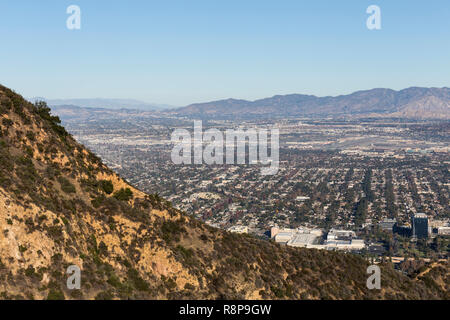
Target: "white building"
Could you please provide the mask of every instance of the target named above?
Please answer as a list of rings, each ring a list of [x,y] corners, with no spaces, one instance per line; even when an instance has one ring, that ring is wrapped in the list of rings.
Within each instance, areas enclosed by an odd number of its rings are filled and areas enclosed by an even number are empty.
[[[346,230],[341,230],[331,229],[324,243],[322,245],[321,241],[323,234],[323,230],[319,229],[313,229],[304,227],[300,227],[296,229],[280,229],[276,226],[271,228],[271,237],[278,243],[282,243],[294,247],[300,247],[312,249],[331,250],[344,250],[349,251],[360,250],[366,247],[364,240],[356,238],[356,234],[354,231]]]
[[[295,247],[303,247],[307,248],[315,243],[317,243],[318,236],[314,234],[308,233],[295,233],[292,238],[291,238],[287,244],[287,245]]]
[[[356,239],[356,234],[354,231],[346,230],[341,230],[331,229],[327,236],[327,240],[325,242],[325,246],[327,250],[360,250],[366,247],[363,239]]]
[[[450,235],[450,227],[448,226],[441,226],[443,227],[438,227],[438,235]]]
[[[248,227],[246,226],[233,226],[229,228],[228,229],[227,231],[234,233],[244,234],[248,233]]]
[[[290,241],[294,235],[294,231],[284,231],[282,232],[278,232],[275,236],[275,242],[280,243],[286,243]]]

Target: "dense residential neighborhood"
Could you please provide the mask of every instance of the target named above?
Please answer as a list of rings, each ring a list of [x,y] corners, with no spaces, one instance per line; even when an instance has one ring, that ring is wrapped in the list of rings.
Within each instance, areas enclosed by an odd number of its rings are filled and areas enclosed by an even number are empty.
[[[347,247],[375,254],[428,256],[434,254],[439,257],[448,255],[446,247],[433,251],[407,241],[411,236],[411,219],[418,213],[425,213],[430,220],[430,236],[445,241],[449,218],[448,123],[444,122],[383,120],[358,121],[283,119],[275,121],[249,120],[244,123],[221,120],[208,121],[204,129],[215,128],[224,131],[229,128],[258,128],[277,127],[280,131],[280,163],[277,175],[264,176],[260,174],[260,165],[248,164],[242,165],[175,165],[171,159],[172,142],[169,137],[173,128],[193,129],[193,121],[175,117],[161,118],[139,116],[132,112],[119,115],[128,121],[119,123],[93,116],[88,125],[76,118],[63,117],[74,136],[87,145],[130,182],[146,192],[157,193],[172,202],[174,206],[213,226],[239,233],[243,232],[270,239],[270,229],[275,226],[292,229],[301,228],[320,229],[323,235],[316,240],[317,245],[326,243],[326,236],[331,229],[349,230],[365,243]]]

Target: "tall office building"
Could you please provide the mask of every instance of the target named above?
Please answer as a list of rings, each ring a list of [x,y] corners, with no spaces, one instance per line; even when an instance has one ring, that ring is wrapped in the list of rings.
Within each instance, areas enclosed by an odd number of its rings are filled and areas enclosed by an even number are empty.
[[[428,238],[428,218],[426,214],[422,213],[416,213],[412,219],[412,235],[418,238]]]

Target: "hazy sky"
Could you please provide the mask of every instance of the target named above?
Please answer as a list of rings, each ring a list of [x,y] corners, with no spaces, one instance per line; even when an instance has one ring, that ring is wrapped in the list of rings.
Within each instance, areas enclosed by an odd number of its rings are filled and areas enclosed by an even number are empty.
[[[321,95],[336,95],[377,87],[399,89],[411,86],[450,86],[450,2],[446,0],[417,1],[413,0],[343,0],[315,1],[213,0],[156,1],[48,0],[1,0],[0,8],[0,82],[27,97],[42,96],[49,98],[132,98],[152,102],[179,105],[225,98],[257,99],[277,94],[302,93]],[[367,7],[374,4],[381,8],[382,29],[369,31],[366,26]],[[67,30],[67,6],[77,4],[81,9],[81,30]]]

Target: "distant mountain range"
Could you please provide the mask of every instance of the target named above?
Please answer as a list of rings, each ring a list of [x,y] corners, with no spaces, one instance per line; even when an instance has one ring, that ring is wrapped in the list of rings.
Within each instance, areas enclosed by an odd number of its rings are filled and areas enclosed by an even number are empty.
[[[128,99],[58,99],[32,98],[31,101],[45,100],[55,113],[65,119],[84,119],[101,117],[158,116],[173,115],[200,118],[234,119],[245,118],[275,118],[292,116],[297,117],[322,118],[328,117],[341,118],[385,117],[411,119],[431,119],[450,120],[450,88],[428,88],[413,87],[398,91],[390,89],[375,89],[357,92],[347,95],[321,97],[300,94],[278,95],[253,101],[234,99],[221,100],[203,103],[197,103],[179,108],[168,105],[150,104],[138,100]]]
[[[284,95],[277,95],[273,97],[252,101],[231,99],[202,103],[192,104],[186,107],[175,109],[174,113],[179,115],[214,118],[250,116],[257,117],[299,116],[314,117],[388,117],[424,119],[450,119],[450,88],[428,88],[413,87],[398,91],[387,89],[375,89],[356,92],[348,95],[320,97],[309,95],[296,94]]]
[[[102,98],[86,99],[48,99],[40,97],[35,97],[28,100],[33,102],[39,100],[46,101],[48,105],[52,107],[57,106],[63,105],[67,106],[69,105],[90,108],[118,109],[130,109],[146,111],[155,111],[159,110],[175,108],[174,106],[163,104],[157,104],[149,103],[133,99],[106,99]]]

